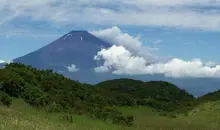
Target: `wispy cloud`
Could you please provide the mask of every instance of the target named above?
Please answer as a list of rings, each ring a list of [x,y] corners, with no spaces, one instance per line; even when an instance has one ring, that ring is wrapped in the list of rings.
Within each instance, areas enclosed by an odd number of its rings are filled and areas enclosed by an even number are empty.
[[[123,25],[146,26],[166,27],[185,28],[193,28],[209,30],[220,31],[220,8],[220,0],[153,0],[116,0],[112,1],[108,0],[95,0],[91,1],[87,0],[43,0],[18,0],[20,1],[12,0],[0,0],[0,17],[1,15],[0,25],[12,24],[19,19],[26,18],[26,20],[30,22],[35,21],[43,21],[50,24],[52,26],[76,25]]]
[[[153,41],[153,45],[154,43],[155,45],[161,43],[163,41],[161,40],[157,40]]]

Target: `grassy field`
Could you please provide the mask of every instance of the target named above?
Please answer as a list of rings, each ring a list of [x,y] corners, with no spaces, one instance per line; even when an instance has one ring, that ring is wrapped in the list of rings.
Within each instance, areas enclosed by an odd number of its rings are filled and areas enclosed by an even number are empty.
[[[176,115],[170,114],[166,114],[167,116],[161,116],[165,114],[156,112],[151,109],[146,107],[142,107],[118,108],[122,111],[128,114],[134,115],[135,120],[135,124],[130,128],[122,126],[115,125],[97,120],[93,120],[85,116],[79,116],[73,115],[73,121],[72,123],[64,119],[65,114],[54,114],[48,113],[34,109],[30,107],[21,100],[14,100],[11,108],[7,108],[0,105],[0,130],[218,130],[220,127],[220,102],[210,102],[199,106],[187,113],[183,114]]]

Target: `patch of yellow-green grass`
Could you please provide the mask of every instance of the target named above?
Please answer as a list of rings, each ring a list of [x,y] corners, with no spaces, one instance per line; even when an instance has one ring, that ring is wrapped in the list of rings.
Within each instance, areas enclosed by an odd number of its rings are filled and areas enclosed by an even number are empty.
[[[134,115],[135,123],[135,124],[131,130],[182,130],[219,130],[220,126],[220,102],[211,102],[197,107],[188,113],[176,115],[173,113],[169,113],[165,114],[168,116],[161,116],[161,113],[154,111],[150,108],[146,107],[140,107],[120,108],[120,110],[128,114]]]
[[[36,110],[35,109],[30,107],[26,104],[20,100],[16,100],[11,107],[12,108],[0,107],[0,130],[119,130],[123,129],[122,126],[119,126],[97,120],[90,119],[89,117],[85,116],[83,116],[73,115],[72,123],[71,123],[64,119],[64,114],[58,113],[47,113],[42,111]]]
[[[212,130],[212,129],[217,130],[219,130],[220,128],[220,101],[216,101],[214,102],[210,102],[203,104],[200,105],[195,108],[191,111],[187,113],[187,116],[182,114],[178,116],[183,119],[187,122],[195,123],[204,124],[205,128]]]

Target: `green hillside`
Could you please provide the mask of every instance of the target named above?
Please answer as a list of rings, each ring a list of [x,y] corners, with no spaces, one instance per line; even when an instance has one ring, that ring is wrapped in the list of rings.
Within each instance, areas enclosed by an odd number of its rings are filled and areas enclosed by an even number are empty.
[[[120,79],[105,81],[95,85],[83,84],[79,82],[71,80],[51,70],[38,70],[30,66],[26,66],[22,64],[12,63],[5,67],[5,69],[0,69],[0,119],[5,119],[0,121],[0,130],[12,130],[16,129],[27,130],[33,129],[58,130],[62,129],[93,130],[129,130],[164,129],[203,129],[216,128],[220,127],[219,119],[220,115],[215,114],[219,109],[219,92],[212,93],[198,99],[196,99],[185,91],[168,82],[160,81],[154,81],[146,82],[130,79]],[[206,118],[209,115],[215,115],[214,117]]]
[[[94,119],[99,119],[105,121],[111,122],[113,124],[118,124],[122,125],[131,126],[133,122],[133,116],[124,116],[123,113],[116,110],[111,102],[107,97],[101,96],[101,94],[93,90],[93,87],[88,87],[88,85],[82,84],[76,81],[73,81],[59,74],[54,73],[50,70],[37,70],[28,66],[21,64],[13,63],[6,66],[5,71],[9,72],[6,76],[1,76],[5,78],[1,81],[1,90],[4,95],[8,95],[15,98],[22,98],[25,102],[29,104],[33,107],[46,110],[48,112],[63,112],[73,114],[83,115],[87,115]],[[1,74],[4,75],[5,73]]]
[[[211,92],[203,96],[199,97],[193,102],[195,106],[198,105],[210,102],[215,101],[220,101],[220,90],[217,90],[219,91]]]
[[[145,82],[128,79],[117,79],[115,80],[105,81],[96,85],[98,88],[106,90],[109,92],[115,93],[112,95],[108,95],[109,98],[114,98],[118,96],[119,95],[124,95],[136,101],[135,103],[138,105],[142,105],[146,106],[146,105],[156,109],[160,109],[166,111],[172,111],[178,108],[178,107],[187,106],[191,106],[190,102],[194,100],[195,98],[191,95],[185,91],[176,87],[176,86],[170,83],[162,81],[155,81]],[[123,98],[122,101],[126,101]],[[119,100],[121,99],[116,99]]]

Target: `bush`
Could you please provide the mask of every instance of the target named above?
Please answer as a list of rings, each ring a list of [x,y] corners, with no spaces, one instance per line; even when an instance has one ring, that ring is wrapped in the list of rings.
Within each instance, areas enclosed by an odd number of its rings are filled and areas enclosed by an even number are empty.
[[[64,117],[62,117],[70,123],[73,123],[73,116],[71,115],[64,115]]]
[[[163,111],[159,111],[157,110],[155,111],[159,113],[159,116],[169,116],[169,112]]]
[[[14,97],[20,97],[22,93],[24,90],[24,80],[20,77],[15,74],[12,74],[12,75],[3,81],[2,84],[1,90],[5,92],[11,96]]]
[[[12,103],[12,99],[7,93],[1,92],[0,93],[0,99],[3,104],[4,105],[8,107],[10,107],[11,103]]]
[[[132,126],[133,124],[134,119],[133,116],[127,116],[126,119],[126,125],[128,126]]]
[[[133,116],[126,116],[120,115],[116,115],[114,119],[113,120],[113,124],[118,124],[118,125],[122,124],[120,125],[132,126],[133,124],[133,119],[134,121]]]
[[[48,104],[47,98],[46,97],[42,91],[38,88],[37,87],[26,84],[25,86],[26,86],[24,91],[22,95],[23,99],[24,97],[25,102],[26,102],[33,106],[38,107],[42,107]]]
[[[52,113],[61,112],[63,108],[60,104],[54,102],[50,104],[46,107],[46,111]]]
[[[169,117],[172,118],[177,118],[177,116],[173,114],[170,114]]]
[[[129,126],[133,125],[133,116],[123,116],[122,113],[115,109],[110,107],[106,107],[104,108],[91,108],[89,109],[90,117],[94,119],[96,119],[94,118],[100,119],[104,121],[108,121],[114,124],[123,125]]]

